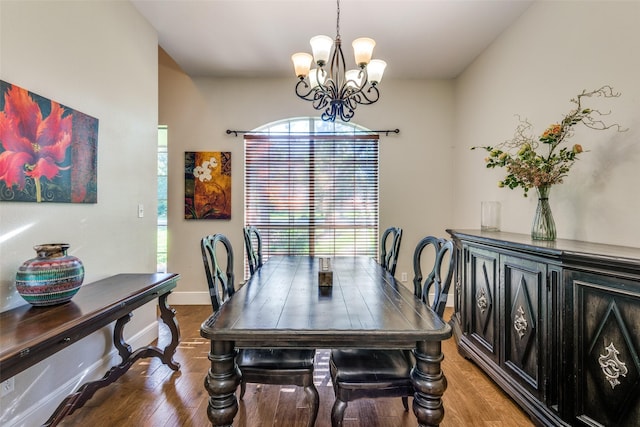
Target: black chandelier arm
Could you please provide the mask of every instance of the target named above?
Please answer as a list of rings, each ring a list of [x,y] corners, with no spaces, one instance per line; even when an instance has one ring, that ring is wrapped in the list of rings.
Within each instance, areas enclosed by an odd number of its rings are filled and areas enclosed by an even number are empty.
[[[342,120],[346,122],[349,122],[351,118],[355,115],[355,107],[354,105],[352,109],[350,105],[348,107],[346,104],[342,104],[340,109],[340,113],[341,119]]]
[[[346,100],[335,100],[330,102],[330,106],[321,114],[321,119],[325,121],[334,121],[338,117],[344,122],[349,122],[355,113],[355,104],[351,103]]]
[[[364,105],[369,105],[374,103],[378,101],[380,97],[379,91],[376,85],[371,84],[369,88],[366,91],[362,90],[358,92],[358,96],[356,99],[356,103]],[[371,97],[367,96],[367,94],[371,94]]]
[[[313,108],[317,110],[321,110],[328,106],[331,100],[331,97],[329,96],[324,92],[320,90],[317,90],[314,96],[313,103]]]
[[[309,101],[313,101],[315,96],[316,88],[310,88],[310,85],[302,77],[298,82],[295,87],[295,91],[296,95],[302,99]]]
[[[336,115],[335,111],[333,106],[331,106],[325,110],[321,115],[321,119],[324,121],[335,121]]]
[[[357,85],[357,92],[360,92],[364,90],[365,86],[369,83],[368,78],[368,71],[366,66],[360,68],[358,75],[359,81],[360,79],[360,83],[361,84]]]
[[[329,80],[333,81],[336,87],[344,88],[346,85],[346,64],[341,46],[341,42],[339,34],[334,41],[334,50],[329,69]],[[339,81],[340,77],[344,78],[345,81]]]
[[[318,90],[325,96],[329,98],[329,100],[334,100],[340,98],[340,93],[338,83],[332,78],[328,78],[323,84],[318,86]]]
[[[359,102],[358,101],[358,94],[355,95],[350,97],[344,100],[343,103],[347,110],[351,112],[350,117],[352,117],[355,113],[354,109],[355,110]]]

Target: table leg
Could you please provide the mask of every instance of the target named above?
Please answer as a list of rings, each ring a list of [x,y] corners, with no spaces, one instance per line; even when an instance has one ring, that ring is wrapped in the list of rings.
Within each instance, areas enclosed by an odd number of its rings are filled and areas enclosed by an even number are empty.
[[[231,341],[211,341],[211,350],[208,357],[211,362],[211,367],[205,379],[205,387],[210,397],[208,403],[207,415],[213,426],[220,426],[231,427],[235,416],[238,411],[238,404],[235,392],[240,382],[240,372],[235,361],[235,343]]]
[[[177,347],[180,341],[180,331],[178,323],[175,317],[175,309],[168,306],[167,299],[171,292],[163,294],[159,298],[159,305],[161,318],[164,324],[167,325],[171,333],[171,341],[164,349],[162,353],[161,361],[175,371],[179,370],[180,364],[173,359]]]
[[[430,341],[428,342],[418,342],[414,353],[416,360],[416,365],[411,373],[411,378],[414,386],[415,392],[413,403],[413,412],[415,413],[419,426],[438,426],[443,419],[445,413],[441,398],[447,387],[447,381],[441,369],[441,363],[444,357],[441,351],[441,341]]]
[[[130,367],[140,358],[158,357],[173,370],[178,370],[181,365],[172,359],[180,339],[180,334],[174,310],[167,305],[168,292],[159,297],[159,301],[162,321],[170,328],[172,336],[171,343],[163,350],[151,345],[140,348],[133,352],[131,347],[124,339],[123,333],[125,325],[129,322],[133,315],[129,313],[117,319],[114,327],[113,342],[122,360],[120,364],[111,368],[101,379],[83,384],[77,391],[66,397],[49,419],[45,422],[44,426],[56,426],[66,416],[71,414],[76,410],[82,407],[99,389],[107,386],[114,382],[127,372]]]
[[[114,345],[118,350],[123,362],[120,366],[129,365],[129,366],[139,358],[157,357],[161,359],[163,363],[175,371],[179,370],[180,364],[173,359],[175,352],[180,340],[180,331],[175,314],[175,310],[168,305],[167,300],[170,292],[160,296],[158,301],[160,310],[160,315],[163,322],[168,327],[171,332],[171,339],[170,343],[166,345],[164,349],[149,345],[141,348],[132,353],[131,346],[124,341],[123,332],[125,324],[128,323],[133,315],[130,313],[117,320],[114,329]]]

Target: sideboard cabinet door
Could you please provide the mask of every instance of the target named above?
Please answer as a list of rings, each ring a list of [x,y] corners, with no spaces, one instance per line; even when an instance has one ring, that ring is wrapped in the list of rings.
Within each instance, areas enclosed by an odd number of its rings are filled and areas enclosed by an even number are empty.
[[[565,271],[566,292],[573,295],[574,305],[573,319],[575,392],[575,420],[577,425],[598,426],[635,427],[640,426],[640,287],[637,281],[590,273],[574,271]]]
[[[499,324],[505,326],[500,329],[502,346],[502,366],[509,375],[531,393],[539,399],[543,399],[543,392],[541,384],[547,346],[546,339],[546,264],[520,257],[500,255],[500,267],[502,286],[500,286],[501,296],[502,318]]]
[[[467,285],[465,298],[466,310],[468,314],[465,318],[467,325],[466,332],[476,348],[480,350],[494,362],[499,364],[497,323],[499,315],[498,288],[499,275],[498,270],[498,253],[473,246],[465,246],[468,256],[468,263],[466,271],[467,277],[466,281]]]

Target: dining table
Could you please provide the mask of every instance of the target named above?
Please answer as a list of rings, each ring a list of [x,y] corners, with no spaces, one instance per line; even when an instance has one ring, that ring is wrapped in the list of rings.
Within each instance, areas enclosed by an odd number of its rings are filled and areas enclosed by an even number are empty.
[[[201,324],[201,336],[211,341],[209,357],[211,365],[205,380],[205,388],[209,395],[207,414],[213,426],[231,426],[238,411],[238,403],[235,393],[240,381],[240,373],[235,361],[237,348],[299,348],[322,349],[347,348],[392,349],[413,349],[416,361],[411,377],[415,392],[412,407],[419,426],[437,426],[445,416],[442,400],[447,384],[441,365],[443,358],[440,342],[452,336],[451,326],[414,295],[413,291],[398,281],[372,258],[365,256],[334,256],[328,263],[319,257],[309,256],[272,256],[218,310]]]

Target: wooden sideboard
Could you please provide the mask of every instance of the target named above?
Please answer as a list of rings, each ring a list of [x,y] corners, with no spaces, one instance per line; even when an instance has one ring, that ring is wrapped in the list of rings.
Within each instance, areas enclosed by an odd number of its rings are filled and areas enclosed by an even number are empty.
[[[179,275],[172,273],[154,273],[150,274],[121,274],[84,285],[70,302],[50,307],[35,307],[25,305],[0,313],[0,382],[8,379],[96,331],[115,321],[113,342],[122,360],[120,364],[111,368],[102,379],[84,384],[62,402],[44,426],[53,426],[59,423],[63,418],[82,406],[99,389],[112,383],[125,373],[134,362],[140,358],[157,357],[173,370],[178,370],[180,365],[172,359],[180,339],[180,333],[174,310],[167,305],[167,297],[176,286]],[[123,337],[124,326],[130,319],[135,309],[153,300],[158,300],[161,318],[171,331],[171,341],[163,350],[152,345],[133,350]]]
[[[554,242],[532,241],[529,235],[501,232],[487,232],[475,230],[446,230],[455,241],[458,261],[454,285],[455,293],[454,312],[451,321],[459,351],[478,365],[529,414],[536,425],[639,427],[640,418],[640,248],[625,247],[559,239]]]

